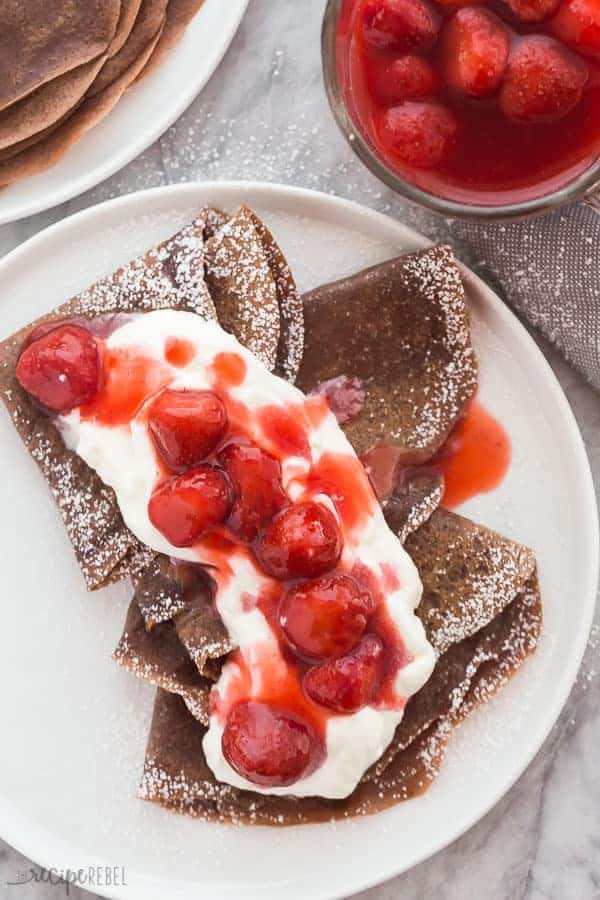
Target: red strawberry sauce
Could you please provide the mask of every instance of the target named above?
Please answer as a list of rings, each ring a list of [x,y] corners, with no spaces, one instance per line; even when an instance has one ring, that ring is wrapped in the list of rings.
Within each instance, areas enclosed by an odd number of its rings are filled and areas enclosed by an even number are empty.
[[[560,187],[585,170],[600,155],[600,5],[597,0],[486,0],[478,4],[463,0],[344,0],[338,26],[337,63],[343,98],[354,121],[378,157],[403,178],[434,194],[467,203],[500,204],[535,198]]]
[[[502,481],[509,467],[511,458],[511,440],[500,422],[496,419],[478,402],[474,401],[470,405],[466,413],[459,421],[441,449],[429,465],[440,471],[444,477],[445,487],[442,503],[446,508],[453,508],[479,494],[489,492],[497,488]]]

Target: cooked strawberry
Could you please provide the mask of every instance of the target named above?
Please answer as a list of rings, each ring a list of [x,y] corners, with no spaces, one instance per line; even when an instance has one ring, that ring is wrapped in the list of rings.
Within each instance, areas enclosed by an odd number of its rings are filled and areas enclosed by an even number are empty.
[[[39,403],[48,409],[60,413],[68,413],[75,407],[91,401],[96,395],[99,389],[101,364],[96,339],[84,328],[69,324],[51,329],[27,346],[20,355],[16,368],[16,377],[21,386]]]
[[[154,401],[149,412],[148,423],[157,449],[166,464],[175,471],[197,465],[210,454],[225,435],[228,425],[228,418],[224,403],[217,395],[210,391],[188,390],[165,390]]]
[[[586,62],[552,38],[533,35],[522,39],[512,54],[500,95],[500,106],[507,117],[516,121],[531,123],[555,121],[567,115],[579,102],[589,74]]]
[[[440,85],[440,80],[436,71],[430,63],[422,57],[411,54],[407,54],[391,61],[382,60],[370,71],[370,83],[371,89],[377,101],[382,104],[392,104],[408,99],[423,98],[437,93]]]
[[[353,578],[340,572],[300,583],[290,588],[282,599],[279,610],[279,623],[290,646],[302,657],[313,660],[324,660],[342,656],[350,651],[357,645],[365,630],[374,605],[371,594]]]
[[[416,49],[425,49],[434,45],[440,25],[440,16],[423,0],[370,0],[364,6],[362,24],[365,42],[374,49],[405,51]]]
[[[443,158],[456,134],[458,126],[453,114],[441,104],[435,101],[406,101],[401,104],[390,108],[383,114],[380,125],[379,134],[382,143],[405,162],[417,168],[429,168],[438,164]]]
[[[441,40],[441,51],[443,63],[443,70],[447,83],[456,90],[472,96],[483,97],[494,93],[500,86],[508,61],[510,49],[510,37],[506,28],[497,16],[483,8],[471,7],[457,11],[444,28]]]
[[[232,485],[234,498],[227,525],[233,533],[242,540],[249,543],[255,540],[258,534],[284,506],[287,502],[287,496],[283,488],[281,477],[281,466],[278,460],[267,452],[252,444],[234,442],[227,445],[219,455],[219,462],[226,471]]]
[[[222,737],[222,749],[224,757],[236,772],[252,783],[266,787],[281,787],[293,784],[316,768],[322,757],[322,747],[309,725],[267,703],[251,701],[244,701],[235,705],[229,712]]]
[[[564,0],[552,22],[553,32],[563,41],[581,52],[593,55],[600,55],[600,0]]]
[[[552,16],[559,5],[560,0],[506,0],[506,1],[516,16],[523,22],[539,22]]]
[[[278,579],[311,578],[324,574],[334,568],[340,556],[342,548],[342,538],[334,515],[323,505],[311,501],[295,503],[277,514],[260,538],[257,547],[257,557],[267,573]]]
[[[448,10],[457,9],[473,5],[473,0],[435,0],[436,5],[440,6]]]
[[[222,523],[225,519],[229,510],[231,489],[226,475],[221,469],[207,465],[202,465],[184,474],[172,478],[161,485],[153,492],[148,505],[148,515],[155,528],[175,547],[188,547],[193,545],[206,533]]]
[[[384,651],[383,645],[379,637],[371,634],[364,637],[356,649],[350,654],[341,658],[309,669],[304,678],[304,688],[309,697],[320,705],[341,713],[353,713],[371,702],[380,681]]]

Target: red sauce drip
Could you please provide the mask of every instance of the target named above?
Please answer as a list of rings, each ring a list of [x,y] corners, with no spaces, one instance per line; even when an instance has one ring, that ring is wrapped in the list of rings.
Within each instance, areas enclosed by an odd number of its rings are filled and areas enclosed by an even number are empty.
[[[362,463],[357,458],[347,455],[330,452],[323,454],[312,468],[306,481],[306,488],[311,492],[321,492],[330,496],[345,528],[351,530],[360,527],[375,510],[377,506],[377,500],[369,483],[365,478]]]
[[[194,358],[196,354],[196,350],[194,344],[190,341],[179,338],[170,337],[166,340],[165,347],[165,358],[168,363],[177,368],[183,368],[188,365]]]
[[[81,418],[85,420],[93,420],[101,424],[110,426],[127,425],[136,415],[141,407],[149,396],[158,392],[171,381],[172,376],[168,368],[159,364],[154,360],[127,348],[108,349],[105,347],[102,352],[103,382],[101,390],[93,401],[80,407]]]
[[[443,39],[434,41],[432,46],[414,51],[430,64],[441,79],[441,86],[424,99],[439,102],[453,116],[458,127],[439,161],[428,168],[412,167],[396,152],[380,126],[389,104],[377,85],[385,66],[402,57],[402,52],[373,49],[364,41],[361,12],[366,0],[344,0],[338,23],[337,42],[337,63],[343,96],[351,116],[376,155],[403,178],[434,194],[469,203],[502,204],[534,198],[562,187],[587,168],[600,154],[600,38],[597,32],[587,37],[594,49],[587,53],[578,53],[578,47],[572,45],[569,50],[586,63],[589,73],[580,100],[566,115],[553,121],[530,122],[511,120],[501,110],[497,91],[488,97],[473,98],[444,82]],[[471,6],[483,6],[504,22],[510,37],[512,54],[526,35],[560,37],[553,18],[531,23],[521,21],[506,0],[487,0],[482,4],[473,0]],[[446,22],[463,3],[432,2],[435,13],[443,18],[440,34],[444,34]],[[578,4],[559,3],[559,16],[567,6],[576,9]]]
[[[221,720],[225,719],[229,710],[237,703],[248,699],[271,704],[275,707],[284,710],[309,724],[321,739],[325,739],[327,721],[334,713],[314,702],[305,694],[302,684],[302,680],[306,667],[274,651],[273,644],[259,644],[252,648],[252,665],[260,667],[260,689],[253,683],[249,668],[242,654],[237,650],[228,658],[240,668],[228,683],[225,692],[219,696],[215,690],[211,699],[211,709]]]
[[[387,610],[385,592],[396,590],[400,583],[394,573],[384,573],[383,585],[379,584],[370,570],[357,562],[350,573],[369,588],[377,603],[376,608],[367,631],[378,635],[384,644],[384,669],[379,687],[371,703],[381,709],[402,710],[406,703],[406,699],[397,695],[394,684],[398,672],[413,660]],[[389,576],[393,576],[393,584]]]
[[[391,445],[379,444],[365,451],[360,458],[361,462],[378,497],[382,500],[392,493],[397,481],[398,470],[405,452],[401,448]]]
[[[401,584],[396,572],[392,567],[385,563],[380,566],[382,575],[384,590],[390,593],[399,590],[401,586]]]
[[[268,441],[274,453],[281,458],[290,457],[297,457],[310,458],[311,452],[306,429],[306,418],[303,404],[299,409],[291,405],[285,409],[279,406],[269,405],[262,407],[257,413],[257,418],[259,422],[264,436]]]
[[[314,395],[306,398],[303,404],[304,411],[309,421],[312,428],[318,428],[322,423],[330,411],[330,407],[326,397]]]
[[[224,389],[238,386],[242,384],[246,375],[247,367],[242,357],[235,353],[228,353],[222,352],[217,355],[211,367],[214,373],[216,385]]]
[[[511,446],[510,439],[503,426],[478,403],[473,401],[464,417],[460,420],[443,446],[430,465],[439,470],[444,475],[445,485],[443,505],[450,508],[457,506],[480,493],[487,493],[498,487],[509,468],[511,456]]]

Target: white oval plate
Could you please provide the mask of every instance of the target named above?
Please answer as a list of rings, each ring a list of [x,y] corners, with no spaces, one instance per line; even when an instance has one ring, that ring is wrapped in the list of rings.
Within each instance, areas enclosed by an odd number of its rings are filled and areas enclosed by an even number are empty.
[[[546,623],[541,649],[498,697],[477,713],[455,734],[439,778],[427,795],[375,816],[348,822],[287,829],[241,828],[207,824],[174,815],[135,798],[155,692],[111,663],[110,654],[119,637],[130,592],[122,584],[95,595],[86,594],[58,516],[39,473],[22,448],[6,414],[0,415],[3,464],[0,470],[0,595],[3,601],[0,693],[3,733],[0,743],[0,835],[24,853],[47,867],[79,869],[90,864],[124,865],[127,886],[98,888],[107,897],[181,900],[221,898],[312,900],[345,896],[406,870],[455,839],[488,811],[523,772],[556,720],[575,677],[590,628],[598,568],[598,525],[592,480],[579,430],[559,385],[532,339],[497,297],[475,276],[466,274],[476,343],[481,362],[481,401],[506,425],[513,443],[512,465],[499,489],[464,506],[465,513],[535,548],[539,559]],[[427,242],[399,222],[330,196],[279,186],[236,184],[189,184],[130,195],[77,214],[28,241],[0,263],[0,336],[5,336],[174,231],[206,203],[233,209],[244,200],[271,225],[304,290]]]
[[[250,0],[206,0],[181,39],[156,70],[130,89],[105,119],[80,139],[58,163],[46,171],[0,190],[0,225],[23,218],[58,205],[90,189],[125,166],[161,136],[185,110],[205,85],[219,64],[234,37]]]

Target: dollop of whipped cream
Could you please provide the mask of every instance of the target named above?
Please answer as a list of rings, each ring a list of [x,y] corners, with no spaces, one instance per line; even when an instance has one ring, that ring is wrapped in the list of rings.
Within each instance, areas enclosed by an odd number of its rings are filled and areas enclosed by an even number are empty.
[[[403,715],[405,703],[428,680],[434,665],[434,653],[414,612],[421,598],[422,587],[416,567],[386,522],[360,462],[323,398],[307,398],[294,386],[270,373],[263,364],[215,322],[206,322],[190,312],[167,310],[143,314],[113,331],[102,344],[105,383],[98,401],[89,409],[76,409],[55,419],[66,446],[78,454],[115,491],[125,523],[142,543],[165,555],[211,566],[217,608],[237,650],[225,664],[212,693],[210,721],[203,744],[207,762],[217,779],[239,788],[268,794],[344,798],[354,790],[364,773],[386,750]],[[271,589],[274,582],[262,571],[250,548],[240,545],[224,554],[218,543],[203,539],[189,548],[174,548],[150,522],[147,506],[156,484],[164,476],[147,424],[147,407],[164,388],[225,391],[233,418],[242,409],[245,436],[281,460],[283,486],[292,501],[310,499],[326,505],[336,516],[345,544],[340,564],[348,568],[358,562],[381,588],[386,617],[403,649],[404,659],[384,700],[344,716],[325,711],[324,756],[319,767],[288,787],[262,787],[245,779],[229,765],[221,750],[226,713],[238,699],[260,700],[278,678],[288,681],[290,664],[281,648],[281,641],[256,599]],[[332,455],[344,462],[344,471],[351,474],[350,494],[363,499],[360,515],[344,511],[357,503],[343,503],[326,488],[327,480],[310,481],[310,473]],[[276,435],[278,411],[285,422],[291,410],[306,439],[309,453],[282,452]]]

